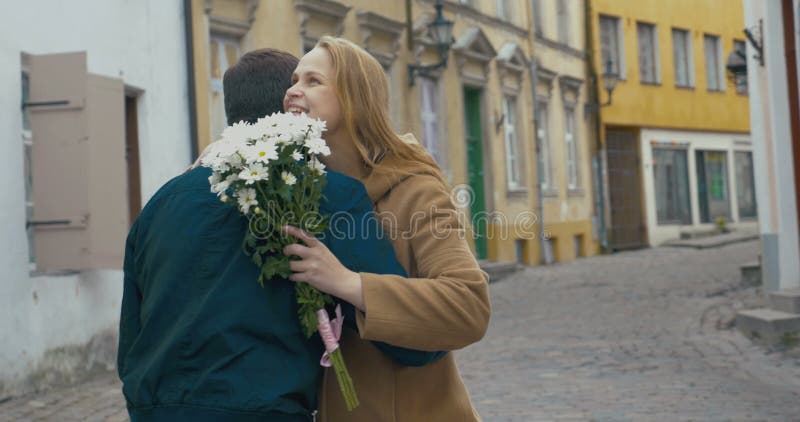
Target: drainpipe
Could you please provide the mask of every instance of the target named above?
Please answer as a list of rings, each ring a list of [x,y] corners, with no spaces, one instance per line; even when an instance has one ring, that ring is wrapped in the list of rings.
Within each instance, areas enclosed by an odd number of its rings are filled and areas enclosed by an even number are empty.
[[[604,253],[608,252],[608,242],[605,215],[605,199],[604,195],[605,181],[603,177],[603,166],[602,153],[603,149],[602,134],[602,129],[600,117],[600,109],[598,105],[594,110],[593,118],[595,129],[595,137],[596,163],[593,167],[597,190],[596,197],[596,206],[598,218],[600,243],[602,252]],[[586,58],[588,73],[589,88],[587,92],[589,96],[589,104],[599,105],[599,91],[598,76],[594,67],[594,54],[592,16],[591,0],[584,2],[585,29],[585,42]]]
[[[198,144],[197,121],[194,60],[192,0],[184,0],[184,20],[186,59],[188,97],[189,117],[190,147],[190,163],[195,161],[198,156]]]
[[[534,133],[536,156],[539,161],[536,166],[537,168],[536,176],[537,196],[537,214],[539,225],[540,256],[541,264],[547,264],[546,253],[546,249],[547,245],[545,235],[543,205],[543,194],[542,190],[543,170],[541,165],[538,164],[541,162],[541,147],[539,137],[537,133],[540,127],[539,115],[537,111],[539,105],[537,92],[538,78],[537,70],[538,66],[537,59],[533,56],[530,62],[530,67],[533,104],[534,118]]]
[[[795,200],[797,209],[800,213],[800,118],[800,99],[798,99],[798,83],[797,60],[793,0],[782,0],[782,11],[784,35],[784,54],[786,65],[790,121],[790,130],[792,142],[793,158],[793,165],[795,184]]]

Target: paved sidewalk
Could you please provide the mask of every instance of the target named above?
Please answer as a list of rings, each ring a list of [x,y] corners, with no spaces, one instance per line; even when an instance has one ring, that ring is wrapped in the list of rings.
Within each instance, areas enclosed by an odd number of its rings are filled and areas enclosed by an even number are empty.
[[[493,313],[490,329],[484,340],[455,354],[478,411],[487,422],[502,421],[800,421],[800,358],[757,348],[732,328],[736,309],[758,307],[763,300],[756,288],[739,288],[739,265],[758,257],[758,242],[750,241],[712,249],[659,248],[583,259],[569,264],[531,268],[491,285]],[[106,374],[80,386],[20,398],[0,404],[0,421],[127,421],[119,384],[114,374]]]
[[[729,245],[735,243],[745,242],[753,240],[758,240],[760,236],[757,229],[738,229],[727,233],[689,239],[677,239],[666,242],[663,246],[674,247],[681,247],[699,249],[715,248]]]

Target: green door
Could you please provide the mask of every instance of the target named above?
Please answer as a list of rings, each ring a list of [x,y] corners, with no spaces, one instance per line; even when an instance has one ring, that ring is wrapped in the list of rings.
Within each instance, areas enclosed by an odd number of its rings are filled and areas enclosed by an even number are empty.
[[[487,218],[485,205],[484,188],[483,154],[480,99],[481,95],[480,90],[468,88],[464,88],[464,103],[466,127],[466,138],[468,165],[468,182],[473,192],[474,197],[470,207],[475,240],[476,255],[478,259],[487,259]]]

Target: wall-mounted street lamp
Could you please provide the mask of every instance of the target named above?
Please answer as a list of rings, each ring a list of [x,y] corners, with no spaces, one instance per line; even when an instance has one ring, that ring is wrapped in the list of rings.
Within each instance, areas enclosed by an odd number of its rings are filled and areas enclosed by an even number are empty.
[[[726,69],[732,81],[738,88],[746,83],[747,65],[745,52],[738,49],[736,49],[730,53],[727,59]]]
[[[436,18],[429,24],[430,32],[439,51],[440,57],[440,62],[432,65],[408,64],[409,76],[409,84],[413,86],[416,73],[424,74],[431,71],[441,68],[446,67],[450,48],[453,40],[453,22],[444,18],[442,12],[442,0],[437,0],[435,4],[436,12]]]
[[[619,79],[619,74],[614,71],[613,61],[609,60],[606,63],[606,68],[601,77],[603,87],[607,93],[607,102],[600,104],[601,103],[587,104],[586,103],[584,113],[588,115],[588,112],[595,111],[602,107],[611,105],[613,92]]]
[[[734,49],[728,56],[726,64],[726,69],[731,79],[738,88],[746,87],[746,77],[748,72],[747,57],[744,49]],[[760,66],[764,66],[763,49],[763,20],[759,20],[758,24],[750,28],[745,28],[743,31],[754,52],[753,57]]]
[[[613,67],[613,63],[610,59],[606,64],[606,69],[602,76],[602,84],[608,95],[608,98],[606,102],[600,105],[600,107],[605,106],[611,105],[612,99],[612,94],[614,90],[619,79],[619,75],[614,71]]]

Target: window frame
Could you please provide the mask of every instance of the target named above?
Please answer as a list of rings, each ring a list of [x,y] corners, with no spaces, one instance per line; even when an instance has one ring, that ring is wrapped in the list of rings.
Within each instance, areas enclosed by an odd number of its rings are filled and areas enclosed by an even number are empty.
[[[550,120],[549,101],[539,100],[536,106],[536,132],[535,136],[539,149],[537,152],[537,165],[539,169],[537,172],[540,176],[539,183],[539,187],[544,194],[551,194],[557,188],[552,176],[552,164],[550,144]]]
[[[579,145],[579,137],[577,131],[577,123],[576,108],[571,106],[564,106],[564,135],[565,153],[567,177],[567,186],[569,191],[579,191],[582,187],[581,179]]]
[[[499,19],[510,22],[513,18],[514,14],[513,1],[511,0],[496,0],[496,14]]]
[[[241,39],[226,34],[211,32],[209,35],[209,58],[208,63],[209,77],[208,81],[209,85],[209,132],[212,138],[212,142],[220,135],[222,130],[227,126],[227,117],[225,109],[223,82],[224,73],[229,67],[236,63],[228,63],[227,51],[225,47],[229,45],[235,47],[237,60],[242,54]],[[214,44],[218,46],[216,51],[219,68],[219,78],[214,78]],[[220,107],[222,115],[220,122],[220,117],[213,108],[217,106]],[[221,125],[220,130],[215,133],[215,125]],[[218,100],[219,104],[215,105]]]
[[[421,144],[435,160],[442,170],[447,173],[448,165],[446,146],[446,137],[443,132],[444,128],[440,123],[440,116],[443,115],[441,97],[441,86],[440,79],[426,76],[419,76],[420,126]],[[428,139],[426,135],[426,118],[425,114],[426,110],[424,104],[425,96],[425,92],[430,92],[433,96],[433,110],[429,111],[431,117],[430,121],[435,127],[435,140]],[[428,86],[430,87],[430,91],[425,91]]]
[[[673,50],[673,68],[674,72],[675,86],[679,88],[696,88],[696,83],[694,65],[693,43],[691,37],[691,31],[686,29],[673,27],[671,32],[672,36]],[[686,37],[683,40],[683,53],[685,57],[685,71],[686,83],[684,84],[679,83],[678,78],[679,71],[678,66],[678,51],[675,49],[678,44],[676,38],[676,33],[679,33]]]
[[[725,79],[722,68],[723,59],[722,54],[722,41],[719,35],[705,33],[703,38],[704,48],[704,57],[706,69],[706,87],[708,92],[725,92]],[[712,40],[715,50],[711,56],[715,61],[713,70],[710,66],[709,59],[710,56],[708,49],[709,47],[708,40]],[[712,88],[709,77],[712,73],[716,75],[717,88]]]
[[[507,188],[511,192],[524,190],[525,186],[524,179],[524,169],[522,160],[518,121],[519,111],[519,107],[518,98],[513,95],[503,95],[503,111],[504,115],[503,124],[503,130],[506,164],[506,172]]]
[[[600,37],[599,37],[601,53],[601,73],[605,71],[605,63],[607,58],[603,53],[603,35],[604,27],[603,22],[609,22],[614,33],[611,36],[615,41],[614,50],[616,62],[614,62],[614,69],[618,75],[619,80],[623,81],[627,79],[624,39],[621,22],[621,17],[611,15],[599,14],[599,26]]]
[[[33,186],[32,169],[33,149],[33,139],[28,108],[24,105],[30,99],[30,70],[24,59],[21,68],[21,104],[22,116],[21,139],[23,146],[23,173],[25,192],[25,196],[24,200],[26,213],[26,233],[28,244],[29,255],[28,259],[30,271],[35,271],[36,267],[36,261],[34,243],[35,234],[33,225],[28,224],[34,215]]]
[[[572,40],[570,29],[571,29],[570,20],[571,16],[569,2],[568,0],[557,0],[556,7],[556,19],[558,28],[557,31],[557,38],[560,43],[569,46]]]
[[[657,85],[661,83],[660,52],[658,37],[658,26],[652,23],[641,21],[636,21],[637,37],[637,47],[639,70],[639,79],[641,84]],[[642,66],[642,61],[643,39],[641,29],[645,29],[649,30],[650,52],[650,59],[652,63],[652,79],[645,79],[644,70]]]

